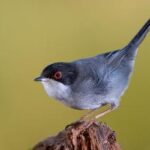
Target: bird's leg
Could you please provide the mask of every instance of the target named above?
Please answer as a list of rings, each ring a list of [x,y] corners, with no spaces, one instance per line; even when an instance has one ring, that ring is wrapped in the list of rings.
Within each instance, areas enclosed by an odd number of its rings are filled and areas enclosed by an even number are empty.
[[[103,112],[95,116],[95,119],[97,119],[111,112],[117,108],[113,103],[110,108],[109,108]]]
[[[80,120],[85,120],[90,117],[92,116],[92,114],[98,109],[93,109],[91,110],[81,117]],[[103,103],[102,106],[106,106],[107,104],[108,103]]]
[[[81,120],[85,120],[97,109],[92,109],[94,110],[91,110],[85,114],[79,119]]]

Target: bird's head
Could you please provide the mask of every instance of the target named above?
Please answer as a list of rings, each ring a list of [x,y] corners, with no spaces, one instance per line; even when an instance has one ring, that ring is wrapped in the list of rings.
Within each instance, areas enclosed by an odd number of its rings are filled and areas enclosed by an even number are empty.
[[[48,95],[56,98],[61,99],[61,97],[71,90],[70,86],[73,84],[77,77],[78,73],[75,65],[71,63],[66,63],[61,62],[57,63],[51,64],[45,67],[42,72],[40,76],[34,79],[36,81],[40,81],[43,85]]]

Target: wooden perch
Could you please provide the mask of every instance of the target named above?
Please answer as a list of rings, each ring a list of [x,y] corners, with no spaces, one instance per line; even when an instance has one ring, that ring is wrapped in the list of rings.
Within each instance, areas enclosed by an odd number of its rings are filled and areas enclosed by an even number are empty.
[[[121,150],[120,146],[119,145],[116,141],[116,137],[115,132],[110,129],[105,123],[99,123],[95,121],[78,121],[69,125],[62,131],[57,135],[52,137],[50,137],[39,143],[32,149],[34,150]]]

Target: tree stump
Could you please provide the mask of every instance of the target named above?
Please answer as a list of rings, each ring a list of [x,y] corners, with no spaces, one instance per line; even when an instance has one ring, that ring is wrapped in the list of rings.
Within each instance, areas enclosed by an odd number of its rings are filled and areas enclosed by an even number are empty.
[[[101,122],[99,123],[95,121],[78,121],[69,125],[62,131],[55,136],[49,137],[43,141],[39,142],[36,146],[34,146],[33,150],[121,150],[120,146],[119,145],[116,141],[116,137],[115,132],[110,129],[106,124]]]

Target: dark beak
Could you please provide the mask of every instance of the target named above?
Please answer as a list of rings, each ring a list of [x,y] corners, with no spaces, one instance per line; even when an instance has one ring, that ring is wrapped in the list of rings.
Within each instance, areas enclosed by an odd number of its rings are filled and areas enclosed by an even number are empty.
[[[41,76],[36,78],[35,77],[34,81],[41,81],[45,78]]]

